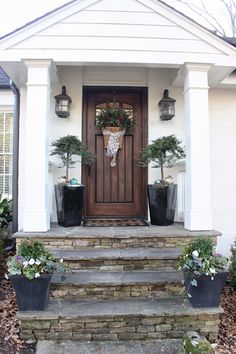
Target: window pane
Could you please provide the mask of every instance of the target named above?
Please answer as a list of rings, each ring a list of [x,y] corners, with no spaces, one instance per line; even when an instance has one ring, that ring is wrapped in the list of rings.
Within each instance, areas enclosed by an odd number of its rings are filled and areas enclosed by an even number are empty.
[[[5,178],[5,189],[4,193],[7,194],[9,193],[9,180],[7,175]]]
[[[4,134],[0,133],[0,153],[4,152],[3,146],[4,138]]]
[[[5,126],[5,132],[12,132],[13,130],[13,117],[12,113],[8,113],[7,115],[6,113]]]
[[[11,174],[12,172],[12,155],[5,155],[5,173],[7,174]]]
[[[5,186],[4,190],[5,188],[4,193],[6,196],[7,194],[9,198],[11,198],[12,192],[12,176],[6,176],[4,177],[5,181]]]
[[[0,155],[0,174],[3,174],[4,172],[4,155]]]
[[[13,135],[13,112],[0,112],[0,193],[2,193],[10,198],[11,198],[12,194],[12,167]]]
[[[1,176],[0,177],[0,193],[4,193],[3,186],[3,178],[5,177]]]
[[[6,135],[5,133],[5,142],[4,151],[7,152],[12,152],[13,143],[12,138],[12,134],[7,133]]]
[[[4,113],[0,113],[0,132],[4,132]]]

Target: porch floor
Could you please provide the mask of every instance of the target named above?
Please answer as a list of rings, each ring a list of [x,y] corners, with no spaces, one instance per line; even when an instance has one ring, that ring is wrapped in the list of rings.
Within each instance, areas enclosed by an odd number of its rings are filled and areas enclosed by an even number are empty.
[[[153,225],[147,226],[109,227],[85,227],[81,226],[73,227],[62,227],[55,223],[51,223],[51,229],[46,232],[26,232],[20,231],[14,234],[14,236],[22,238],[32,236],[30,237],[34,237],[65,238],[77,238],[81,236],[84,238],[114,238],[133,238],[143,238],[145,235],[145,238],[156,238],[160,237],[161,238],[165,237],[166,238],[183,237],[190,238],[188,237],[207,236],[216,237],[221,235],[221,233],[215,230],[201,231],[203,230],[195,231],[190,231],[184,228],[184,223],[174,223],[173,225],[165,226],[157,226]]]

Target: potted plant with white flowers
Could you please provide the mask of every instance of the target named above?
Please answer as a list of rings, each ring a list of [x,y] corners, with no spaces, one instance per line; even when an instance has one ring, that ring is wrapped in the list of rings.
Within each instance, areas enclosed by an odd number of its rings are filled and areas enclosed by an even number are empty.
[[[62,272],[66,270],[63,264],[63,258],[59,261],[48,251],[40,241],[34,240],[25,240],[20,243],[16,255],[9,257],[7,262],[8,272],[7,277],[10,278],[16,293],[18,307],[20,311],[27,311],[31,310],[34,311],[44,310],[48,302],[49,291],[52,275],[54,271]]]
[[[184,249],[179,260],[179,267],[183,272],[186,291],[190,302],[193,307],[215,307],[219,306],[221,292],[228,274],[228,259],[220,254],[215,252],[215,246],[213,240],[210,238],[198,237],[192,240]]]

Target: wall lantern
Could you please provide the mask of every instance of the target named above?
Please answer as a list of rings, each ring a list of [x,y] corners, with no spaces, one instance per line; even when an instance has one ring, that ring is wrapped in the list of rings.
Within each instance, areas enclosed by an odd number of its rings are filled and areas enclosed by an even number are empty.
[[[54,97],[56,101],[55,106],[55,112],[57,115],[58,116],[62,118],[66,118],[70,116],[70,105],[72,102],[71,98],[66,93],[66,87],[64,86],[62,86],[62,93]]]
[[[169,93],[167,89],[165,89],[163,94],[163,98],[159,101],[160,113],[160,119],[163,120],[171,120],[175,115],[175,104],[176,100],[170,97],[169,98]]]

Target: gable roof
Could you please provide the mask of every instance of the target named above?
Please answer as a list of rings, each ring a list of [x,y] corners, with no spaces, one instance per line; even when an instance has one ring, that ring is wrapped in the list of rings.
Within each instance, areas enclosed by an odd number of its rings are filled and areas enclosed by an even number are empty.
[[[235,48],[222,39],[167,4],[159,0],[127,0],[123,1],[111,0],[73,0],[28,23],[0,39],[1,60],[19,61],[23,58],[52,58],[56,63],[74,62],[90,63],[97,62],[126,63],[169,64],[178,66],[187,61],[212,63],[218,65],[235,65]]]
[[[10,87],[10,80],[9,78],[1,67],[0,68],[0,89],[9,89]]]
[[[5,38],[10,36],[22,30],[35,23],[36,23],[41,20],[52,14],[57,12],[57,11],[66,7],[70,4],[75,2],[78,0],[72,0],[68,2],[46,13],[32,20],[8,33],[7,33],[1,37],[0,36],[0,41]]]
[[[236,38],[234,37],[224,37],[223,39],[227,42],[231,44],[232,46],[236,47]]]
[[[43,19],[52,14],[57,12],[57,11],[67,7],[69,5],[74,3],[79,0],[71,0],[60,6],[30,21],[19,27],[8,33],[7,33],[1,37],[0,36],[0,41],[5,38],[14,34],[21,30],[26,28],[31,25]],[[225,37],[223,38],[219,36],[213,31],[195,21],[194,19],[188,16],[172,6],[164,1],[160,0],[155,0],[162,3],[166,6],[170,8],[178,13],[182,16],[187,17],[185,18],[193,22],[197,25],[202,27],[205,30],[209,31],[209,33],[210,33],[234,46],[235,46],[235,41],[233,38]]]

